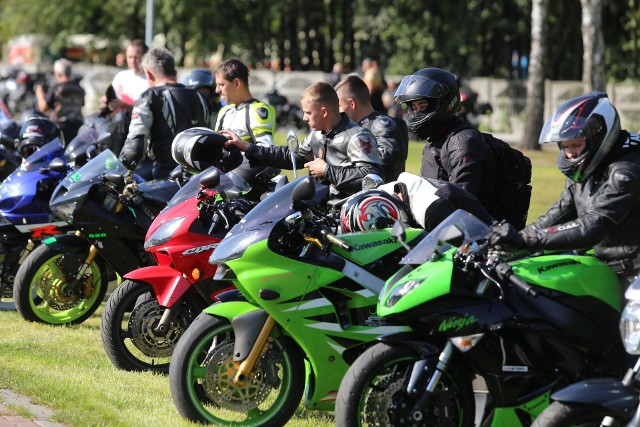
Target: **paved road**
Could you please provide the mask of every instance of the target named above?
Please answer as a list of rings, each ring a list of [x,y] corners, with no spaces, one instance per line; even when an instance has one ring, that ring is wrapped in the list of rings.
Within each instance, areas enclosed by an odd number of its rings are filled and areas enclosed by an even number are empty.
[[[19,395],[7,389],[0,389],[0,427],[64,427],[64,425],[48,421],[55,413],[51,410],[42,406],[33,404],[29,399],[24,396]],[[8,404],[23,408],[33,415],[31,419],[18,415],[13,411],[7,407]]]

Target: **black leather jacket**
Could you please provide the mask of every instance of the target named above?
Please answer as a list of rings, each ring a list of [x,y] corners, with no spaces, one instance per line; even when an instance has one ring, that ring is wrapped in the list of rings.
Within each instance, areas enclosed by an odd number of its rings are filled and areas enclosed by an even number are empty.
[[[395,119],[376,111],[375,111],[360,121],[360,125],[370,130],[377,142],[380,155],[384,168],[385,180],[388,182],[396,180],[400,174],[405,171],[405,164],[408,153],[408,129],[407,125],[403,120]]]
[[[492,215],[497,218],[501,217],[495,210],[494,196],[498,190],[496,169],[499,164],[490,146],[484,140],[478,130],[467,125],[459,117],[455,117],[434,136],[429,138],[423,150],[421,173],[422,177],[448,181],[457,185],[477,197]]]
[[[303,168],[305,163],[319,157],[325,160],[327,164],[324,174],[324,178],[331,186],[331,198],[342,198],[362,190],[362,178],[368,174],[375,174],[385,177],[376,141],[371,132],[352,121],[342,112],[342,118],[338,125],[327,134],[320,131],[312,131],[301,143],[295,158],[297,168]],[[252,144],[245,154],[250,161],[285,169],[293,169],[292,160],[288,146],[273,146],[269,147]]]
[[[640,254],[640,149],[640,138],[637,134],[622,132],[619,146],[611,156],[614,160],[601,170],[597,171],[583,183],[579,184],[567,179],[565,189],[560,198],[544,215],[521,231],[527,247],[533,248],[569,250],[594,248],[596,256],[606,261],[618,260],[633,264],[630,270],[639,271],[638,258]]]
[[[186,87],[178,83],[172,83],[151,88],[142,93],[134,105],[128,135],[120,154],[120,159],[127,168],[134,169],[141,162],[147,153],[153,164],[153,179],[167,178],[176,164],[171,155],[171,147],[174,137],[180,132],[189,128],[209,125],[210,115],[205,98],[195,89]]]

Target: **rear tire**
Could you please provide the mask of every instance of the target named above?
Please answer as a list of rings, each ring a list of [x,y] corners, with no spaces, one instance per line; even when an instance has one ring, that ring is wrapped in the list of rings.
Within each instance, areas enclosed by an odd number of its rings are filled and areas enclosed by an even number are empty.
[[[25,320],[55,325],[78,324],[89,318],[96,310],[103,300],[108,288],[108,272],[101,260],[97,257],[85,272],[77,290],[71,290],[68,285],[70,281],[76,274],[86,258],[86,253],[69,253],[41,244],[28,256],[18,270],[14,283],[13,296],[17,310]]]

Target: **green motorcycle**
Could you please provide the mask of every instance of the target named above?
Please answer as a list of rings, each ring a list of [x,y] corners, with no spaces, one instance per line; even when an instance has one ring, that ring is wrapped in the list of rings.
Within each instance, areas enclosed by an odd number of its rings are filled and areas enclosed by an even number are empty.
[[[349,426],[409,425],[416,426],[473,426],[476,419],[474,385],[484,381],[488,395],[480,426],[528,426],[549,403],[551,393],[579,379],[619,374],[623,365],[624,349],[616,331],[621,309],[621,286],[615,273],[594,257],[569,253],[535,254],[505,262],[505,254],[487,243],[493,229],[472,215],[460,210],[446,219],[416,246],[401,262],[404,266],[387,282],[380,296],[377,312],[387,323],[410,326],[412,331],[379,337],[377,344],[368,347],[350,367],[340,386],[336,404],[336,423],[338,427]],[[394,234],[402,241],[402,227],[394,227]]]
[[[217,295],[222,302],[211,306],[195,319],[179,342],[171,358],[169,374],[172,397],[180,414],[193,421],[225,425],[282,426],[288,421],[300,403],[306,383],[305,407],[318,410],[333,410],[338,386],[350,363],[379,335],[410,330],[405,326],[386,326],[375,315],[375,305],[385,280],[397,270],[399,261],[406,253],[399,242],[390,235],[390,229],[336,236],[332,231],[335,225],[331,217],[314,208],[326,197],[328,187],[317,183],[311,177],[297,178],[271,195],[251,211],[228,234],[213,253],[210,262],[219,265],[215,279],[231,278],[238,290]],[[408,241],[415,242],[426,233],[419,229],[408,229]]]

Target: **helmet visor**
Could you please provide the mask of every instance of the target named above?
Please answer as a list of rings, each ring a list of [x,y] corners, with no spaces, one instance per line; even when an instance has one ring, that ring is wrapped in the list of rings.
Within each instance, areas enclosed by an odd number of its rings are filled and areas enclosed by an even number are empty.
[[[394,101],[397,103],[404,103],[425,98],[440,98],[446,95],[449,91],[448,86],[440,82],[418,75],[410,75],[403,78],[394,95]]]
[[[564,115],[553,115],[547,119],[540,135],[538,143],[540,144],[551,143],[558,143],[565,141],[572,140],[589,136],[585,131],[591,127],[589,123],[595,120],[591,117],[564,117]]]

